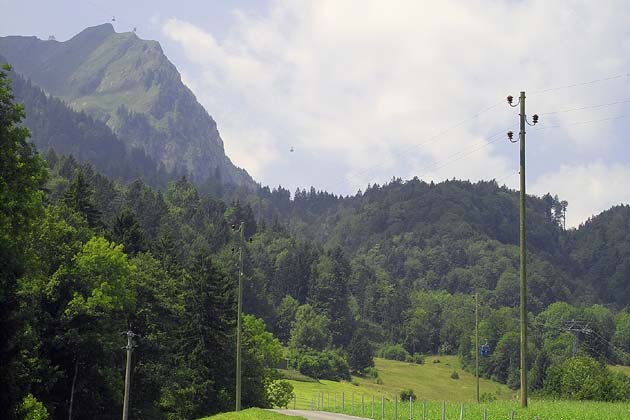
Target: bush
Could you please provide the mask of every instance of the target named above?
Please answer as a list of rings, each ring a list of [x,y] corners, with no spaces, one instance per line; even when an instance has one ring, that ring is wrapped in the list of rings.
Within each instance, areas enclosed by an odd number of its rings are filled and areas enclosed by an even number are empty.
[[[390,360],[404,361],[411,355],[407,352],[401,344],[386,344],[380,349],[379,353],[379,357]]]
[[[424,364],[425,360],[425,356],[419,353],[414,353],[412,357],[412,362],[416,364]]]
[[[555,397],[579,400],[593,400],[616,401],[625,399],[630,392],[630,381],[623,375],[613,374],[607,367],[591,357],[574,357],[566,360],[562,365],[553,365],[547,369],[543,390],[548,394]]]
[[[297,366],[300,373],[319,379],[327,379],[331,380],[350,379],[350,373],[348,364],[345,358],[338,351],[332,350],[326,350],[319,352],[304,352],[298,354]]]
[[[45,420],[49,419],[49,414],[47,410],[43,404],[35,398],[31,393],[24,397],[24,398],[20,404],[18,409],[21,419],[26,420]]]
[[[458,380],[459,378],[458,372],[457,371],[453,371],[450,376],[452,378],[450,379]]]
[[[409,401],[410,398],[415,401],[416,400],[416,396],[413,390],[409,388],[410,389],[404,389],[400,391],[400,397],[401,401]]]
[[[287,408],[289,403],[292,401],[295,396],[293,391],[294,389],[292,384],[285,380],[279,380],[271,382],[266,389],[267,394],[267,398],[272,407]]]
[[[485,403],[497,401],[497,397],[494,394],[485,392],[480,394],[480,402],[485,402]]]
[[[364,370],[364,372],[365,376],[370,377],[374,379],[378,378],[378,372],[376,368],[372,367],[369,367]]]

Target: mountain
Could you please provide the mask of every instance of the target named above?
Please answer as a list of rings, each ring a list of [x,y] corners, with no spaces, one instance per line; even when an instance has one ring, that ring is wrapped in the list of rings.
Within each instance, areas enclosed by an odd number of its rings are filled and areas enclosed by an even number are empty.
[[[67,107],[61,100],[47,95],[38,87],[14,72],[9,72],[16,101],[24,105],[26,116],[24,123],[29,129],[31,142],[49,159],[56,154],[72,155],[80,162],[91,164],[99,172],[109,177],[125,183],[140,179],[157,188],[164,188],[169,181],[180,178],[186,173],[167,172],[163,165],[147,155],[142,149],[134,146],[128,147],[106,124],[91,117],[83,112],[76,112]],[[0,55],[0,63],[8,61]]]
[[[162,163],[167,171],[188,172],[197,183],[220,177],[223,183],[241,185],[256,189],[256,184],[246,171],[235,166],[225,154],[224,146],[214,120],[197,101],[193,93],[182,83],[180,74],[164,54],[158,42],[139,39],[135,33],[116,33],[110,23],[86,29],[67,41],[41,40],[35,37],[11,36],[0,38],[0,54],[4,56],[16,71],[32,81],[50,95],[60,98],[75,111],[83,112],[104,123],[130,148],[140,148],[150,157]]]

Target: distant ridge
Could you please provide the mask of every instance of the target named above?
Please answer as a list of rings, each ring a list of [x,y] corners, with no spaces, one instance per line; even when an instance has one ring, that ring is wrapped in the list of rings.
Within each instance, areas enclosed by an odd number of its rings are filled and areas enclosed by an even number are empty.
[[[149,156],[163,164],[167,171],[183,169],[197,182],[219,178],[223,184],[242,185],[253,189],[258,186],[246,171],[235,166],[225,154],[224,146],[215,122],[198,102],[192,92],[182,83],[180,74],[164,54],[158,42],[139,39],[134,32],[116,33],[112,25],[108,23],[87,28],[67,41],[43,40],[33,37],[16,36],[0,37],[0,52],[18,72],[52,95],[60,98],[76,111],[82,111],[106,123],[129,148],[140,148]]]

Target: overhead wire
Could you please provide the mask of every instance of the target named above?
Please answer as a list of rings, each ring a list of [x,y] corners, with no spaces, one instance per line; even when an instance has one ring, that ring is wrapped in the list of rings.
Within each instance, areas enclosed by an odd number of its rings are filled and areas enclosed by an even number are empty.
[[[532,96],[546,93],[571,88],[587,86],[592,85],[603,82],[616,80],[630,77],[630,73],[622,73],[615,75],[611,76],[592,80],[554,87],[542,89],[535,91],[529,93],[528,96]]]
[[[551,115],[569,112],[585,110],[590,109],[595,109],[615,105],[621,104],[630,103],[630,99],[625,100],[620,100],[603,104],[583,106],[582,107],[572,108],[561,110],[549,112],[541,113],[537,113],[540,115]]]
[[[623,73],[615,75],[592,80],[547,88],[536,90],[528,94],[528,96],[533,96],[556,91],[573,88],[594,85],[594,84],[617,80],[630,77],[630,73]],[[464,119],[431,137],[425,142],[415,145],[396,154],[401,155],[415,148],[420,147],[433,142],[446,133],[478,117],[488,111],[497,107],[502,101],[499,102],[480,111],[474,114],[470,117]],[[630,100],[623,100],[615,101],[603,104],[590,105],[581,107],[538,114],[541,115],[552,115],[562,113],[589,109],[593,109],[620,104],[630,103]],[[384,167],[384,164],[377,164],[361,171],[349,174],[344,177],[347,181],[353,179],[358,180],[359,176],[367,174],[380,167]],[[573,125],[580,125],[614,120],[628,118],[624,115],[593,120],[567,123]],[[555,125],[537,129],[539,130],[563,127],[563,125]],[[447,165],[442,165],[436,163],[440,168]]]

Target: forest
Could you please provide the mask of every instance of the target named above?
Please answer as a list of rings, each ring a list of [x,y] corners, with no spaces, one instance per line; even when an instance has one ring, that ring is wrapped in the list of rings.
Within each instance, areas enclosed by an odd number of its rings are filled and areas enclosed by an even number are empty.
[[[39,411],[43,418],[115,418],[121,413],[126,339],[120,334],[128,329],[139,335],[134,352],[131,412],[136,419],[191,419],[234,407],[236,300],[239,249],[244,253],[243,406],[269,407],[281,399],[275,367],[283,362],[314,378],[339,380],[368,371],[376,355],[420,362],[424,354],[457,354],[470,370],[477,350],[474,343],[474,294],[479,292],[480,336],[492,351],[481,362],[481,374],[518,389],[518,193],[491,181],[447,181],[440,183],[395,179],[384,185],[371,185],[351,196],[339,196],[323,191],[260,187],[254,190],[221,184],[220,176],[198,183],[181,171],[167,172],[141,153],[129,152],[111,136],[111,148],[90,151],[89,143],[74,140],[106,137],[109,128],[42,95],[32,94],[25,108],[14,99],[8,69],[0,73],[0,291],[0,410],[13,420]],[[601,368],[608,364],[630,364],[630,206],[616,206],[574,229],[564,229],[564,216],[571,209],[556,196],[528,197],[531,363],[528,369],[532,391],[561,398],[608,400],[630,399],[630,377]],[[232,229],[244,222],[245,241]],[[26,81],[15,81],[16,90],[24,92]],[[131,168],[148,168],[146,172],[135,174]],[[57,146],[75,143],[75,150]],[[579,323],[582,333],[570,330]],[[60,118],[50,118],[56,108]]]

